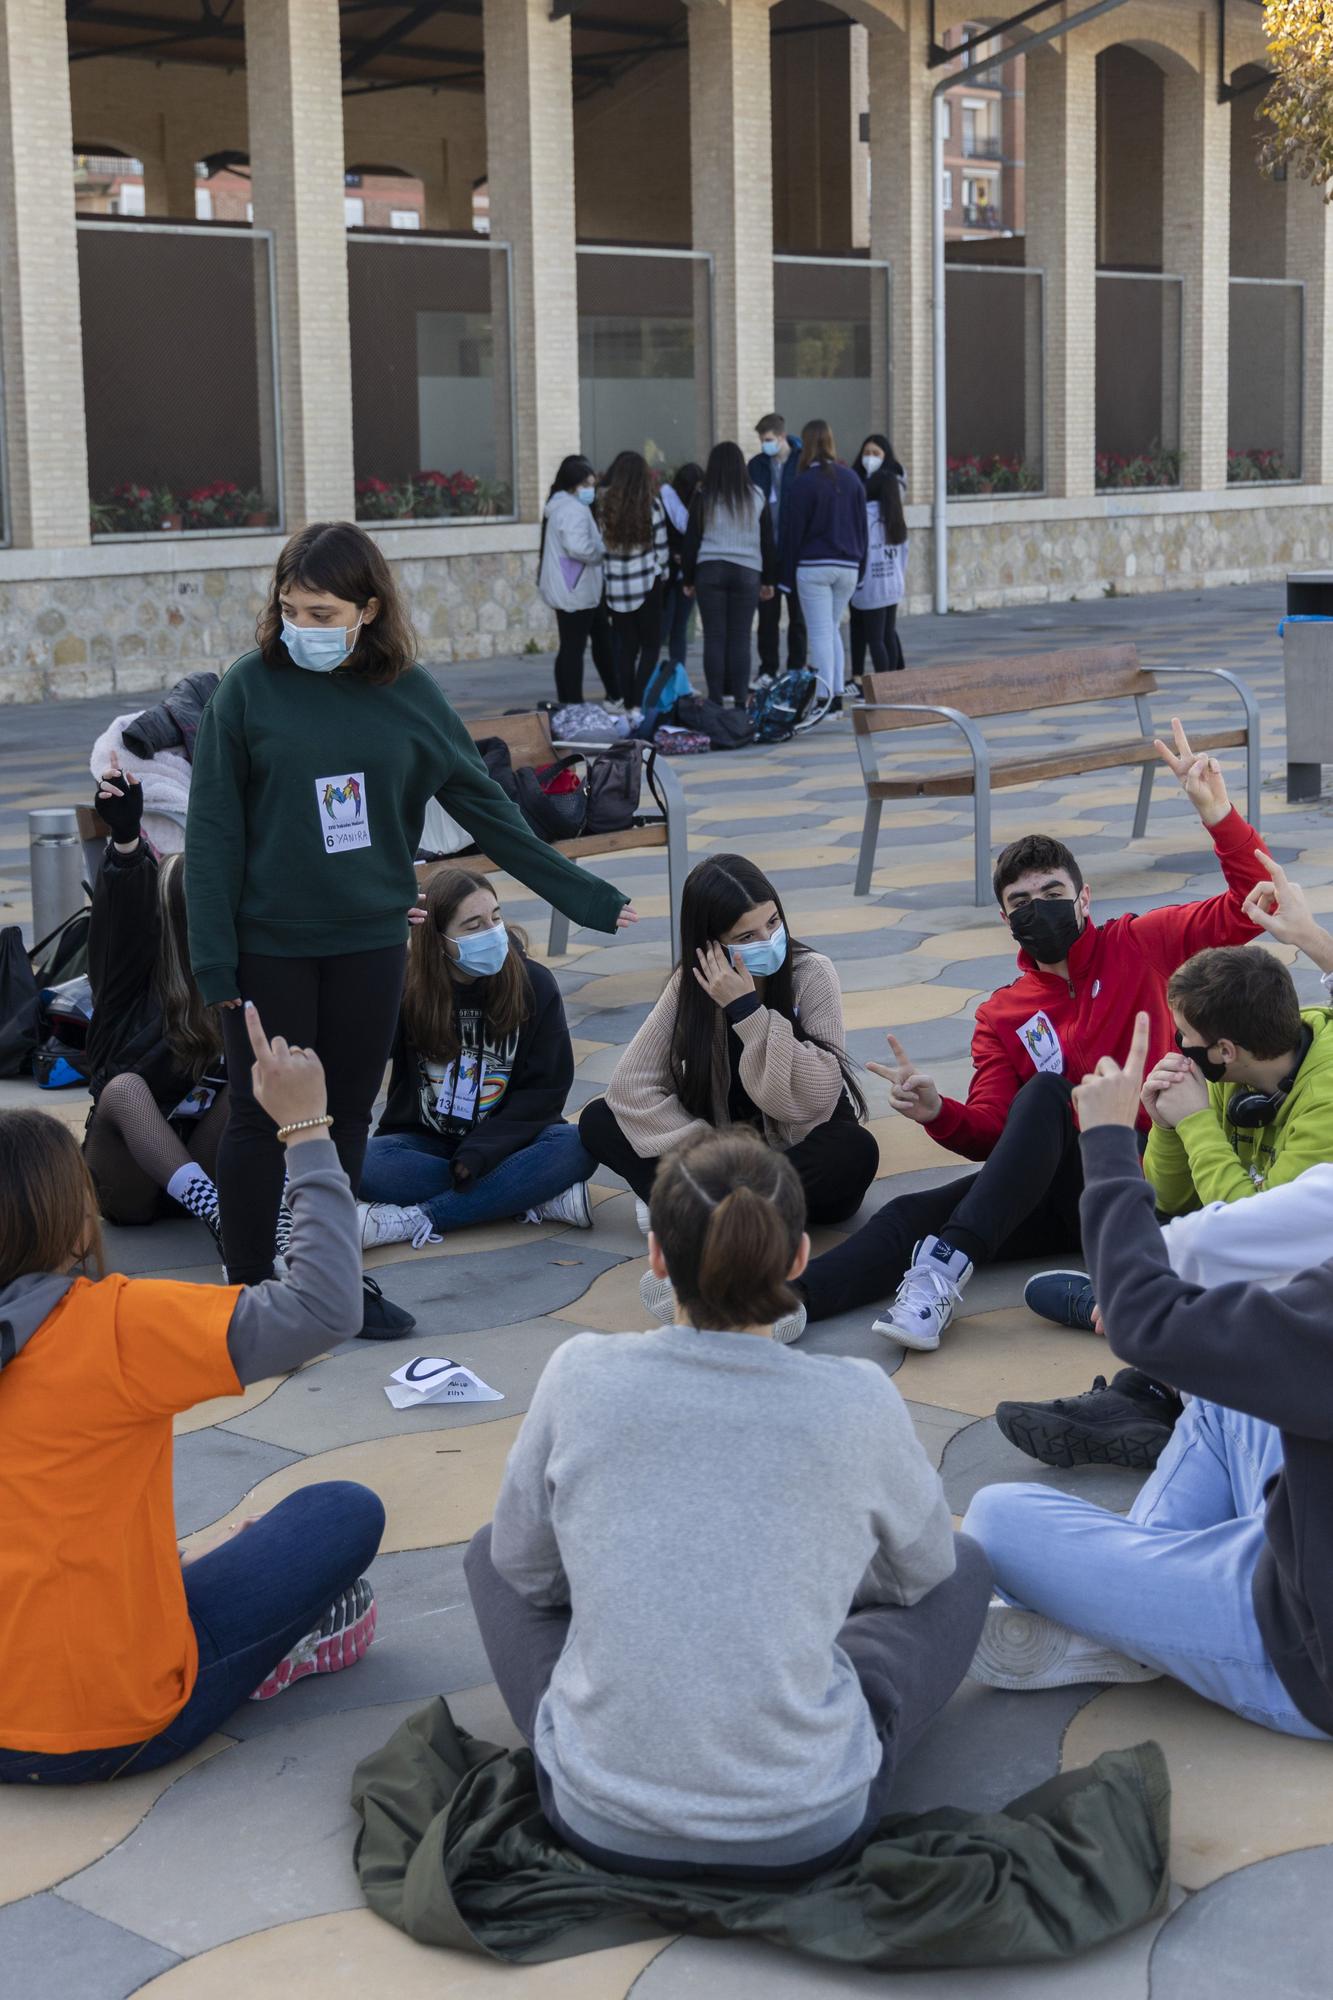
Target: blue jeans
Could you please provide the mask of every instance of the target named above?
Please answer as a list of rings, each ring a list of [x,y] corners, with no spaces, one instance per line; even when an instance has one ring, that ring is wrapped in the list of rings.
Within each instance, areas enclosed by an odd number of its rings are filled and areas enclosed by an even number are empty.
[[[1160,1460],[1126,1518],[1044,1486],[1023,1484],[987,1486],[976,1495],[962,1525],[989,1556],[1002,1595],[1183,1682],[1207,1699],[1267,1728],[1300,1737],[1327,1739],[1299,1713],[1268,1658],[1252,1603],[1252,1582],[1264,1541],[1264,1487],[1283,1465],[1280,1435],[1272,1425],[1204,1400],[1189,1402]]]
[[[824,693],[840,696],[845,680],[845,663],[839,628],[858,583],[857,569],[831,564],[801,566],[797,572],[797,588],[808,635],[808,663]]]
[[[178,1758],[213,1733],[251,1695],[285,1654],[320,1621],[335,1598],[365,1572],[379,1548],[385,1521],[384,1507],[374,1491],[353,1482],[330,1481],[301,1488],[216,1550],[183,1567],[186,1599],[198,1644],[199,1670],[190,1699],[165,1729],[143,1743],[63,1754],[0,1750],[0,1783],[80,1784],[156,1769]]]
[[[487,1173],[459,1190],[453,1187],[452,1158],[458,1142],[423,1130],[377,1136],[369,1142],[359,1193],[364,1201],[420,1207],[440,1234],[482,1223],[519,1216],[591,1176],[596,1164],[581,1144],[577,1127],[560,1121],[546,1128],[535,1141],[500,1162]]]

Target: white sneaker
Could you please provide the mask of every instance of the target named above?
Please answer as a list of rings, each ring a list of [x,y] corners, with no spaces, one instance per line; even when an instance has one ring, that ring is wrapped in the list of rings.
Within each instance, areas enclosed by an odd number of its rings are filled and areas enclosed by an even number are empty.
[[[998,1597],[991,1602],[969,1677],[986,1685],[1010,1691],[1039,1690],[1087,1683],[1128,1684],[1152,1681],[1162,1677],[1161,1673],[1039,1614],[1010,1605]]]
[[[587,1182],[578,1182],[562,1193],[527,1211],[524,1219],[533,1224],[552,1223],[571,1225],[580,1229],[589,1229],[594,1225]]]
[[[953,1250],[936,1236],[929,1236],[916,1245],[912,1262],[898,1288],[894,1301],[873,1324],[873,1329],[913,1351],[934,1351],[939,1345],[941,1336],[961,1302],[961,1292],[972,1273],[972,1264],[963,1252]]]
[[[650,1232],[651,1225],[649,1204],[636,1196],[635,1205],[635,1211],[637,1226],[646,1238]]]
[[[362,1250],[408,1242],[415,1250],[442,1239],[420,1207],[402,1207],[387,1203],[369,1204],[358,1201],[357,1210]]]
[[[669,1279],[659,1279],[650,1271],[646,1271],[640,1280],[640,1296],[643,1306],[664,1324],[674,1323],[676,1317],[674,1292]],[[772,1338],[780,1344],[790,1344],[799,1338],[807,1324],[807,1313],[804,1304],[798,1304],[794,1311],[780,1319],[774,1326]]]

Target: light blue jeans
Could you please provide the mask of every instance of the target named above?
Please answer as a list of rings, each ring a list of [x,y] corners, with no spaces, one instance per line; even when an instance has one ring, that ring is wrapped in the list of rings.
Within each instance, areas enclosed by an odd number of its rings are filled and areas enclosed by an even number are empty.
[[[490,1221],[519,1216],[592,1176],[596,1164],[581,1144],[576,1126],[561,1121],[548,1126],[531,1144],[508,1156],[483,1176],[458,1189],[453,1186],[452,1158],[458,1143],[423,1130],[376,1136],[369,1141],[360,1186],[360,1200],[420,1207],[440,1234]]]
[[[797,572],[797,588],[808,634],[808,662],[824,692],[837,696],[841,694],[845,676],[845,664],[840,629],[859,579],[855,568],[827,564],[801,566]]]
[[[1005,1484],[985,1487],[974,1498],[962,1526],[987,1551],[1001,1595],[1183,1682],[1207,1699],[1267,1728],[1300,1737],[1328,1740],[1298,1712],[1267,1655],[1252,1603],[1252,1582],[1264,1541],[1264,1487],[1283,1464],[1280,1436],[1274,1426],[1207,1401],[1189,1401],[1161,1458],[1126,1518],[1043,1485]]]

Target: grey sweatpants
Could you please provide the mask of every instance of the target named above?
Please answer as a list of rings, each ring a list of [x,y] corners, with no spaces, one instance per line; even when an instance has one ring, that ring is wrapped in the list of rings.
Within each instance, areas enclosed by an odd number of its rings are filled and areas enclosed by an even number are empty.
[[[974,1657],[992,1588],[989,1562],[977,1542],[962,1534],[955,1536],[956,1568],[952,1575],[912,1607],[880,1606],[853,1611],[837,1638],[854,1666],[883,1747],[883,1761],[872,1785],[863,1827],[837,1858],[847,1858],[867,1842],[887,1810],[898,1766],[961,1683]],[[543,1608],[532,1605],[497,1571],[491,1556],[490,1524],[477,1531],[464,1558],[465,1577],[489,1662],[511,1717],[526,1742],[532,1744],[537,1710],[565,1644],[572,1616],[568,1607]],[[720,1877],[806,1874],[830,1864],[830,1856],[799,1870],[751,1865],[733,1870],[706,1864],[651,1864],[629,1857],[593,1852],[558,1827],[564,1838],[604,1866],[620,1865],[633,1873],[677,1876],[694,1872]],[[539,1790],[550,1817],[548,1791],[539,1768]]]

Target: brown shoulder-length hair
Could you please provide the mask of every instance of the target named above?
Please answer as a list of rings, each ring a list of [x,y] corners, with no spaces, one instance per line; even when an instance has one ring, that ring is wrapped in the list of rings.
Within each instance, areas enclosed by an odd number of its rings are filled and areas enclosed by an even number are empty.
[[[621,451],[613,461],[606,475],[600,499],[599,520],[606,548],[614,554],[629,554],[652,546],[654,525],[653,513],[654,491],[652,478],[646,459],[636,451]]]
[[[103,1270],[103,1249],[96,1194],[77,1141],[63,1123],[47,1113],[27,1109],[0,1112],[0,1187],[5,1191],[0,1206],[0,1289],[26,1275],[62,1272],[75,1259],[92,1260],[100,1278]]]
[[[425,893],[426,921],[413,926],[409,945],[402,1015],[408,1042],[426,1059],[447,1064],[456,1060],[462,1046],[454,1011],[463,991],[455,981],[444,941],[460,904],[477,889],[496,894],[488,877],[460,867],[442,870],[431,878]],[[509,927],[510,953],[501,971],[466,991],[476,993],[488,1029],[497,1040],[517,1032],[533,1010],[533,993],[524,958],[527,940],[523,931]]]
[[[837,465],[836,445],[831,427],[826,420],[816,419],[805,424],[801,433],[802,447],[798,470],[801,474],[815,466],[831,477]]]
[[[789,1160],[749,1128],[736,1125],[685,1143],[662,1157],[653,1186],[649,1215],[677,1298],[695,1327],[725,1331],[773,1323],[793,1310],[797,1300],[786,1279],[798,1254],[806,1223],[806,1203],[801,1183]]]
[[[165,1038],[173,1052],[196,1083],[221,1054],[222,1046],[218,1012],[202,1000],[191,970],[188,943],[184,854],[166,855],[159,866],[158,885],[159,940],[154,984],[162,1011]]]
[[[268,599],[257,621],[256,638],[261,655],[269,666],[285,664],[288,658],[282,639],[281,594],[292,586],[322,592],[363,609],[372,597],[379,601],[375,619],[363,624],[352,652],[336,672],[377,685],[391,684],[417,662],[417,642],[402,591],[383,552],[365,531],[352,522],[312,523],[290,538],[278,558]]]

